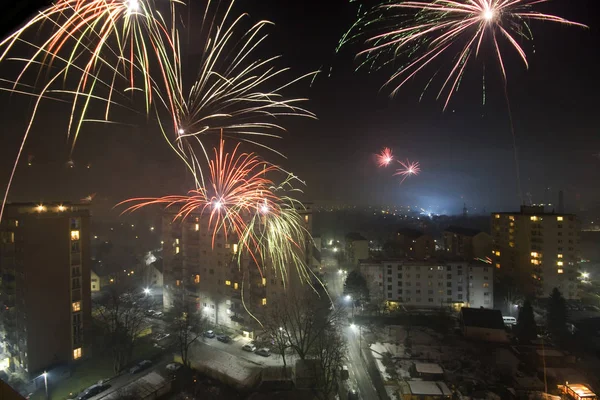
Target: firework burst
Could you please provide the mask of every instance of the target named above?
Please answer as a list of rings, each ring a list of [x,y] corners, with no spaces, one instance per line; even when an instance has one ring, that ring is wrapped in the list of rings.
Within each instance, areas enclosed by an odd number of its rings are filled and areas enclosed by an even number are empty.
[[[401,166],[393,176],[402,176],[400,184],[402,184],[409,176],[418,175],[421,170],[419,162],[411,162],[407,159],[405,162],[398,160],[398,162]]]
[[[393,160],[394,159],[392,150],[390,148],[386,147],[385,146],[380,153],[376,155],[378,167],[387,167]]]
[[[124,212],[130,212],[152,205],[161,205],[167,208],[175,207],[177,211],[174,218],[184,220],[192,216],[199,219],[211,233],[213,248],[215,244],[215,239],[220,233],[239,241],[239,245],[252,258],[262,274],[262,268],[267,265],[279,272],[283,277],[287,275],[290,266],[294,264],[301,278],[308,280],[309,274],[301,254],[302,244],[311,239],[299,211],[303,210],[300,203],[288,196],[280,195],[294,190],[291,182],[297,178],[289,176],[278,186],[267,176],[283,170],[264,161],[253,153],[240,153],[238,144],[231,153],[225,152],[225,141],[221,139],[219,147],[214,149],[214,157],[209,161],[210,171],[207,187],[192,190],[186,195],[171,195],[158,198],[138,198],[126,200],[118,205],[129,205]]]
[[[366,41],[368,48],[358,54],[366,56],[365,65],[380,65],[399,58],[401,54],[406,54],[408,60],[389,78],[385,85],[394,85],[393,96],[409,80],[434,62],[448,55],[453,56],[453,61],[437,95],[439,99],[446,91],[445,110],[451,98],[458,88],[469,61],[478,55],[484,41],[489,40],[492,44],[505,81],[507,76],[503,54],[500,49],[499,40],[506,40],[528,67],[526,52],[518,42],[519,38],[532,39],[532,34],[527,21],[537,20],[584,27],[586,26],[554,15],[537,12],[534,7],[549,0],[432,0],[428,1],[394,1],[376,8],[362,15],[346,36],[342,39],[343,43],[355,38],[373,26],[382,25],[383,33],[373,36]]]

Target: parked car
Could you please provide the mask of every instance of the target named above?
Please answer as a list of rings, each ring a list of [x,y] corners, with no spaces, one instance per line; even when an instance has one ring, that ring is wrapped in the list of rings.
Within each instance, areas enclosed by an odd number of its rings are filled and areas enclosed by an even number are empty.
[[[145,313],[146,315],[151,317],[154,316],[155,312],[154,310],[147,310]]]
[[[110,384],[97,384],[91,386],[85,390],[79,395],[77,399],[80,400],[86,400],[110,388]]]
[[[130,373],[133,374],[137,373],[149,367],[152,363],[150,360],[143,360],[135,366],[130,369]]]
[[[154,317],[157,318],[162,318],[164,314],[163,312],[159,311],[155,311],[153,314]]]
[[[204,332],[204,337],[209,338],[215,338],[216,334],[211,330],[209,330]]]
[[[242,346],[242,350],[250,352],[254,352],[256,350],[256,346],[254,344],[250,343],[249,343]]]
[[[228,343],[232,340],[230,336],[226,335],[218,335],[217,338],[217,340],[222,342],[224,343]]]
[[[160,341],[169,337],[171,335],[168,333],[157,333],[155,337],[156,342],[157,341]]]
[[[255,353],[264,357],[269,357],[271,354],[270,350],[267,348],[261,348],[257,350],[256,351]]]
[[[175,362],[167,364],[166,369],[169,371],[174,372],[180,369],[183,365],[179,363]]]

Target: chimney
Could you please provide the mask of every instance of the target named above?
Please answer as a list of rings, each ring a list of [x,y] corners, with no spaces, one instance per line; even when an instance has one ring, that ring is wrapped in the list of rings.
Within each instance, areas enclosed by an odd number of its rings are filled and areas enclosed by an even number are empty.
[[[562,190],[560,191],[559,192],[558,209],[558,213],[564,213],[564,195]]]

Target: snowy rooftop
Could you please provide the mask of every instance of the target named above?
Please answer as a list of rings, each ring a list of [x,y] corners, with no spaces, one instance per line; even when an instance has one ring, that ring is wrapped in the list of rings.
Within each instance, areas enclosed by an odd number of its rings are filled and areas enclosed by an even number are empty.
[[[452,393],[445,383],[441,382],[421,381],[407,381],[410,388],[411,394],[420,395],[444,395],[451,396]]]
[[[414,363],[416,371],[419,373],[424,374],[443,374],[443,370],[441,366],[437,364],[433,363]]]

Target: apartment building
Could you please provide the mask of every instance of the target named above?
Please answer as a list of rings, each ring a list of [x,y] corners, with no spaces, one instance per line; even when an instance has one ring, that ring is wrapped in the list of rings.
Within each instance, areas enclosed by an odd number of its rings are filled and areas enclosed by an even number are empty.
[[[491,235],[478,230],[455,226],[450,226],[444,230],[443,234],[444,242],[445,255],[452,258],[469,260],[476,259],[481,259],[486,260],[490,255],[492,248],[492,240]]]
[[[165,308],[171,307],[173,293],[184,288],[190,300],[195,302],[197,308],[215,325],[222,325],[249,336],[258,326],[253,316],[259,316],[266,311],[268,305],[284,298],[287,292],[303,285],[294,265],[288,265],[284,275],[267,260],[260,266],[245,248],[240,247],[237,237],[232,234],[225,236],[223,231],[213,237],[213,231],[208,229],[210,216],[190,214],[185,220],[174,220],[175,213],[167,212],[163,215],[163,278],[164,284],[163,297]],[[310,268],[313,256],[313,245],[307,235],[299,244],[297,256]],[[309,207],[299,210],[307,233],[312,230],[312,214]]]
[[[367,259],[369,258],[369,243],[367,239],[358,233],[348,233],[345,238],[346,250],[346,256],[348,260],[353,266],[357,266],[360,260]]]
[[[433,257],[435,250],[435,243],[433,237],[418,230],[407,228],[398,230],[396,237],[396,240],[403,251],[404,257],[416,260],[425,260]]]
[[[520,212],[508,213],[492,213],[491,218],[493,245],[491,257],[498,274],[511,280],[524,294],[539,297],[548,297],[554,288],[558,288],[566,299],[578,299],[580,224],[576,216],[572,214],[545,212],[543,206],[522,206]]]
[[[360,263],[360,271],[367,280],[370,292],[372,298],[383,298],[392,307],[399,305],[431,308],[429,307],[451,306],[458,310],[462,307],[485,308],[493,308],[493,266],[487,263],[477,261],[451,262],[424,261],[420,262],[401,260],[388,260],[374,261],[370,260]]]
[[[90,211],[87,205],[63,203],[44,204],[16,203],[7,205],[0,227],[0,273],[2,281],[0,285],[0,299],[1,303],[0,320],[2,324],[1,333],[7,358],[0,361],[11,370],[21,372],[33,378],[54,365],[68,363],[89,355],[89,349],[86,334],[89,330],[91,321],[90,268]]]

